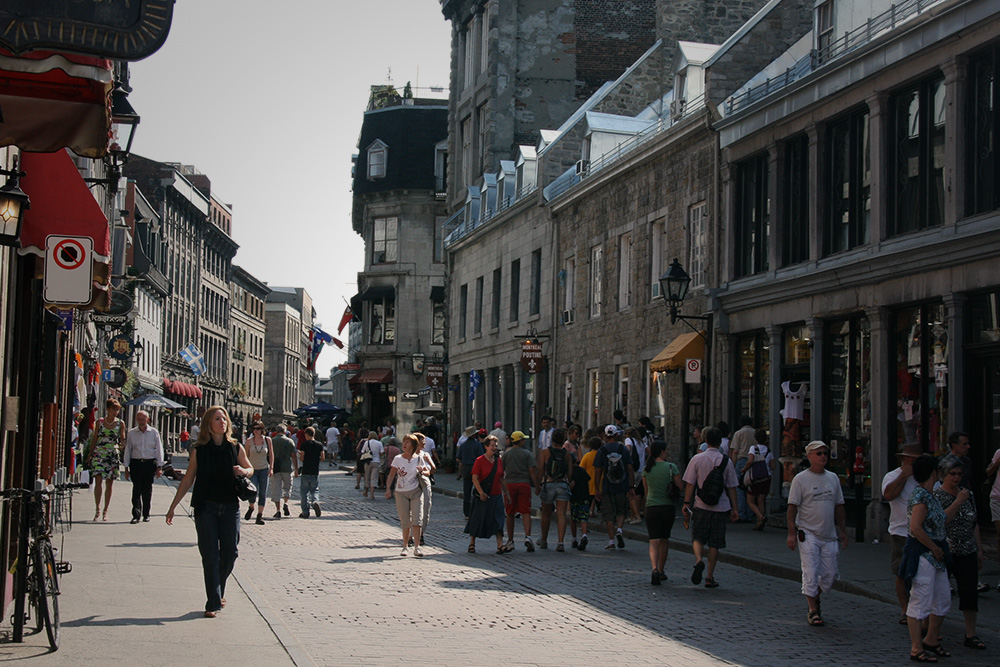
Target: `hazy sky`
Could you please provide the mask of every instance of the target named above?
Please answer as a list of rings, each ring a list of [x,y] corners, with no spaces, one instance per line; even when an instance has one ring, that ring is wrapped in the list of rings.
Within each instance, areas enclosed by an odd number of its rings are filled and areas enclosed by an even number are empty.
[[[410,80],[416,96],[444,96],[429,87],[448,88],[450,27],[441,14],[439,0],[287,0],[277,3],[260,0],[177,0],[168,40],[156,54],[131,65],[132,104],[141,117],[132,152],[154,160],[191,164],[211,179],[213,194],[233,207],[233,235],[240,248],[233,261],[269,285],[304,286],[313,299],[319,323],[333,335],[349,299],[356,291],[356,273],[363,269],[363,242],[351,227],[351,156],[355,153],[370,85],[390,82],[401,88]],[[346,359],[346,352],[327,345],[316,368],[321,376]]]

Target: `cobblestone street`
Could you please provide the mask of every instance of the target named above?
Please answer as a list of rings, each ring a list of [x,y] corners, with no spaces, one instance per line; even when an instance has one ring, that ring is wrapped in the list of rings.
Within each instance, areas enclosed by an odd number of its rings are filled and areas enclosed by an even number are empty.
[[[557,553],[552,532],[548,550],[527,554],[519,540],[516,553],[498,557],[492,540],[479,540],[479,553],[467,554],[460,500],[435,494],[425,558],[399,557],[400,534],[393,501],[364,499],[346,474],[323,471],[321,478],[322,518],[269,520],[264,528],[243,522],[238,579],[294,656],[299,649],[317,664],[508,664],[517,665],[594,664],[702,665],[715,664],[768,665],[901,664],[907,661],[908,639],[894,606],[835,591],[822,601],[827,627],[810,629],[805,622],[805,605],[797,584],[721,563],[716,573],[722,587],[712,590],[690,585],[691,556],[673,552],[667,566],[668,581],[656,589],[648,584],[647,543],[628,541],[625,552],[605,552],[605,538],[592,530],[588,551]],[[991,650],[981,652],[961,647],[962,627],[950,620],[944,627],[944,645],[952,651],[954,665],[995,665],[1000,638],[996,632],[979,632]]]

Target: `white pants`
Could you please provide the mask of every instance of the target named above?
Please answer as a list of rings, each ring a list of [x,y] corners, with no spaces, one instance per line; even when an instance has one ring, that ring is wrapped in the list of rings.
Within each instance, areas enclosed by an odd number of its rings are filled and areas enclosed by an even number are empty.
[[[921,556],[919,560],[918,570],[912,582],[906,616],[922,620],[932,614],[938,616],[944,616],[949,612],[951,604],[950,586],[947,571],[935,568],[928,559]]]
[[[828,542],[820,540],[808,531],[804,531],[805,540],[798,543],[802,575],[802,594],[814,598],[821,593],[830,592],[834,582],[839,578],[838,566],[839,552],[839,541]]]

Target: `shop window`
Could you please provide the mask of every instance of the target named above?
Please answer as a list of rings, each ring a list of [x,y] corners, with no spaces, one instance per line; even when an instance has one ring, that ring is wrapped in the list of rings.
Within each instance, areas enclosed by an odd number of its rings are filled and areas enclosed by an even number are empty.
[[[762,331],[739,336],[737,346],[739,378],[740,414],[751,416],[756,427],[767,428],[770,423],[769,377],[770,371],[770,348],[767,335]]]
[[[968,302],[968,306],[971,322],[971,333],[970,340],[973,344],[978,343],[1000,343],[1000,292],[995,291],[989,293],[970,296]]]
[[[869,117],[866,109],[830,125],[827,137],[829,161],[827,184],[828,204],[826,219],[826,253],[831,254],[869,243],[871,170],[869,139]]]
[[[997,112],[1000,93],[996,84],[996,74],[1000,57],[1000,45],[994,45],[990,49],[970,59],[968,81],[968,118],[966,138],[967,176],[966,186],[967,192],[966,208],[969,215],[990,211],[1000,207],[1000,151],[997,144],[1000,127],[1000,116]]]
[[[770,202],[768,194],[769,159],[766,153],[739,163],[736,169],[737,197],[735,227],[735,244],[736,248],[735,277],[741,277],[768,270],[768,248],[770,229]]]
[[[783,335],[782,365],[780,369],[781,389],[784,400],[781,407],[783,419],[782,446],[782,456],[795,456],[804,455],[803,446],[812,439],[811,426],[811,391],[810,387],[812,343],[808,329],[803,323],[784,326]],[[797,470],[786,468],[783,472],[783,481],[790,482]]]
[[[920,444],[926,452],[934,453],[946,446],[948,398],[948,334],[945,308],[943,304],[929,304],[894,311],[894,358],[896,362],[895,374],[894,409],[896,424],[895,448],[907,444]]]
[[[895,95],[891,99],[890,156],[890,181],[889,234],[896,235],[942,224],[944,219],[945,85],[942,77],[918,84]]]
[[[780,224],[781,265],[788,266],[809,260],[809,208],[810,200],[809,177],[809,141],[806,135],[785,143],[781,184],[783,207]]]
[[[397,217],[374,218],[372,244],[372,264],[392,263],[397,261],[398,221]]]
[[[843,483],[848,484],[857,448],[861,448],[866,461],[871,461],[871,341],[869,321],[864,316],[831,322],[827,325],[826,344],[828,355],[825,370],[826,433],[824,440],[830,445],[831,457],[829,467],[840,476]]]

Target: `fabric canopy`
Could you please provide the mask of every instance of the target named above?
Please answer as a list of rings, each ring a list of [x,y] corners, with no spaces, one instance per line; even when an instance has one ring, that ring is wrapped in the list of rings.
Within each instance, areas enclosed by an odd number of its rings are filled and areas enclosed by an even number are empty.
[[[349,385],[392,383],[393,374],[391,369],[368,369],[350,378]]]
[[[106,155],[111,127],[111,113],[110,96],[113,85],[111,61],[106,59],[49,51],[34,51],[18,58],[0,48],[0,106],[4,119],[0,126],[0,145],[14,145],[25,151],[50,152],[67,147],[82,156],[96,158]]]
[[[165,391],[176,395],[196,398],[200,399],[203,395],[202,390],[196,385],[179,381],[174,381],[164,378],[163,381]]]
[[[680,335],[662,350],[650,363],[650,369],[655,372],[660,372],[670,370],[676,370],[684,366],[686,359],[692,358],[703,359],[704,355],[704,338],[702,334],[697,332],[688,332]]]

